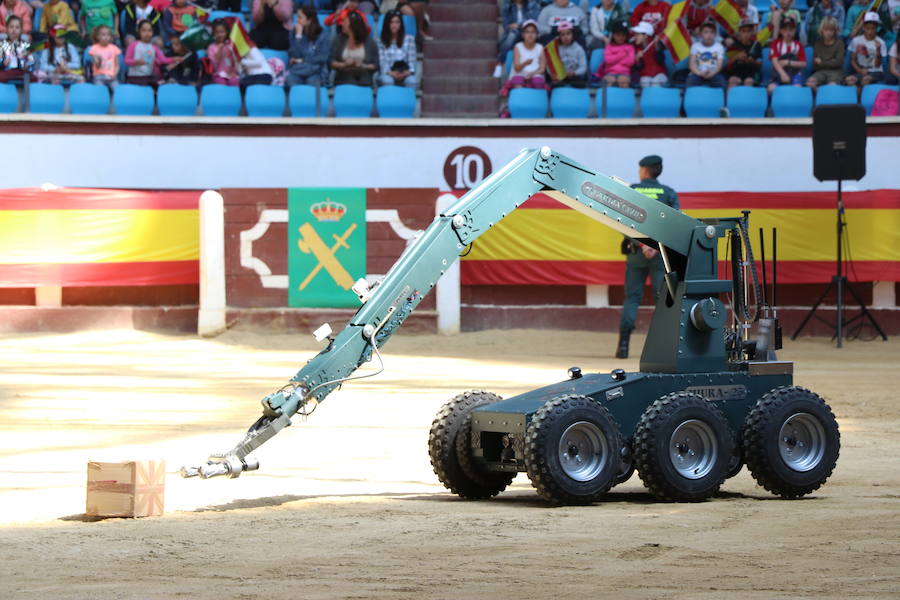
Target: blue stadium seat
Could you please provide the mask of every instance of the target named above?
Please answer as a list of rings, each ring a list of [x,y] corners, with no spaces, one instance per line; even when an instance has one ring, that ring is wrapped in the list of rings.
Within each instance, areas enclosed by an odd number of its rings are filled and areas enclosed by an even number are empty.
[[[677,118],[680,114],[680,109],[681,101],[680,92],[677,88],[654,87],[643,89],[640,105],[643,116],[649,118]]]
[[[30,109],[30,113],[41,113],[60,114],[64,112],[65,102],[65,93],[62,85],[44,84],[31,84],[29,87]]]
[[[152,114],[154,106],[154,96],[153,89],[149,86],[145,86],[129,84],[119,84],[113,92],[113,103],[115,114],[120,115],[131,115],[144,116]]]
[[[198,98],[195,86],[174,84],[165,84],[160,86],[157,92],[157,104],[160,116],[195,116],[197,111]]]
[[[727,105],[730,117],[737,118],[759,118],[764,117],[768,106],[768,95],[765,87],[737,86],[729,89],[727,100]]]
[[[551,113],[554,118],[586,118],[590,110],[590,94],[589,90],[585,88],[560,87],[552,90],[550,98]]]
[[[814,50],[812,46],[805,47],[806,65],[804,69],[803,74],[804,80],[809,77],[812,73],[813,68]]]
[[[325,23],[325,21],[328,15],[327,13],[321,13],[321,12],[317,14],[317,16],[321,26],[325,29],[327,27]]]
[[[349,84],[335,85],[333,98],[335,114],[338,117],[370,117],[373,105],[373,96],[372,89],[367,86],[361,86]]]
[[[211,23],[217,20],[232,17],[239,18],[245,28],[248,28],[248,23],[246,18],[243,13],[226,11],[214,10],[215,11],[210,11],[206,22]]]
[[[818,88],[816,94],[816,105],[845,104],[853,104],[857,103],[857,89],[855,86],[835,85],[825,85]]]
[[[764,48],[762,54],[762,63],[760,73],[760,80],[762,84],[767,86],[771,80],[773,71],[772,65],[768,48]]]
[[[267,60],[271,58],[277,58],[281,60],[284,64],[286,69],[289,65],[289,56],[287,51],[283,50],[279,50],[268,48],[261,48],[260,50],[263,55]]]
[[[389,86],[383,86],[378,89],[376,100],[377,111],[380,117],[389,118],[413,118],[416,106],[416,95],[414,89],[401,86],[391,85]]]
[[[15,85],[7,83],[2,83],[0,86],[0,113],[16,113],[18,106],[18,93]]]
[[[265,85],[251,85],[246,89],[245,98],[245,103],[248,116],[255,117],[279,117],[283,116],[285,108],[285,97],[284,90],[281,86]]]
[[[541,89],[521,88],[515,88],[510,91],[508,98],[508,109],[512,118],[523,118],[538,119],[545,118],[548,110],[548,96],[546,91]]]
[[[725,103],[724,91],[720,88],[714,88],[703,86],[693,86],[685,89],[684,98],[684,109],[685,113],[688,118],[712,118],[721,116],[721,109]]]
[[[320,115],[316,114],[315,86],[307,85],[295,85],[290,88],[289,97],[289,105],[292,116],[297,117],[306,117],[327,116],[328,112],[328,96],[327,89],[323,87],[320,88]]]
[[[860,102],[864,107],[867,114],[871,113],[872,108],[874,104],[878,92],[885,89],[889,90],[898,91],[898,86],[893,86],[882,84],[870,84],[863,87]]]
[[[70,112],[74,114],[103,115],[108,114],[110,105],[110,96],[108,88],[104,85],[98,85],[87,83],[77,83],[72,85],[69,90],[69,100]]]
[[[241,98],[239,89],[235,86],[228,86],[220,84],[208,84],[201,89],[200,102],[203,113],[206,116],[237,117],[241,108]]]
[[[590,56],[589,69],[588,75],[596,73],[603,61],[604,55],[604,48],[594,49]]]
[[[812,91],[809,87],[803,86],[798,86],[782,85],[775,88],[772,94],[771,101],[771,105],[773,116],[778,117],[808,117],[812,108]]]
[[[634,90],[630,88],[610,87],[605,88],[606,104],[606,118],[633,118],[634,116],[636,103]]]

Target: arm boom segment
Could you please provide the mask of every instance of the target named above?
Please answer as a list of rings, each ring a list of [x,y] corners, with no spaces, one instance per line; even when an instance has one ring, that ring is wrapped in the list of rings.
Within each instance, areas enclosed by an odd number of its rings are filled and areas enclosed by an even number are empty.
[[[685,257],[689,254],[695,231],[702,223],[632,189],[625,183],[598,173],[545,148],[522,151],[508,164],[482,181],[436,219],[406,250],[381,282],[374,287],[363,305],[327,347],[300,369],[287,385],[262,400],[263,416],[252,426],[243,440],[225,455],[215,455],[202,467],[181,469],[184,476],[238,476],[242,471],[255,469],[259,464],[246,456],[289,424],[295,413],[308,414],[314,406],[345,381],[387,341],[451,265],[465,247],[536,193],[542,191],[568,206],[633,238],[656,242]]]

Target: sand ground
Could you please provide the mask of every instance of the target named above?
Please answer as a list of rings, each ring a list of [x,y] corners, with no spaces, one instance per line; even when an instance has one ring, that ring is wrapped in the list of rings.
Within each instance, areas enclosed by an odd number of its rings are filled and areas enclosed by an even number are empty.
[[[759,488],[745,470],[725,484],[719,497],[697,505],[652,502],[637,476],[612,490],[607,500],[589,507],[550,508],[540,500],[522,473],[506,493],[491,501],[465,502],[445,492],[431,471],[426,450],[427,432],[437,408],[459,391],[480,387],[507,396],[562,379],[571,365],[602,372],[618,367],[637,370],[637,359],[614,360],[612,335],[545,331],[482,332],[451,337],[397,335],[385,349],[386,371],[378,377],[348,384],[332,396],[306,421],[284,431],[257,452],[263,468],[234,480],[181,480],[176,469],[232,446],[259,413],[258,400],[287,380],[318,348],[311,338],[232,331],[212,340],[123,331],[9,336],[0,339],[0,543],[0,598],[598,598],[784,598],[789,597],[900,598],[900,340],[849,343],[841,351],[822,339],[791,342],[779,357],[797,361],[795,381],[825,396],[835,410],[842,432],[842,453],[832,479],[809,499],[780,501]],[[88,521],[83,517],[87,460],[124,460],[156,456],[167,460],[166,515],[158,518]]]

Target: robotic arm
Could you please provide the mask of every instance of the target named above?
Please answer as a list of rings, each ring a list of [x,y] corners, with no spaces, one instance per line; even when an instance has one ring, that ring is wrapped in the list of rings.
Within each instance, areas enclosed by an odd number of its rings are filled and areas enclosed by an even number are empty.
[[[309,361],[283,388],[262,399],[263,414],[234,448],[224,454],[211,456],[204,466],[181,468],[182,477],[239,476],[241,472],[258,469],[259,463],[247,455],[288,426],[294,414],[307,415],[330,393],[351,378],[352,373],[375,354],[380,359],[379,349],[383,346],[466,247],[537,192],[544,191],[558,201],[625,234],[659,249],[666,263],[669,309],[675,297],[704,297],[719,290],[716,279],[716,240],[730,227],[726,221],[716,225],[706,224],[631,189],[624,181],[600,174],[546,148],[522,150],[511,162],[481,182],[436,219],[400,257],[380,284],[371,287],[362,279],[353,288],[363,304],[341,332],[320,353]],[[687,279],[700,280],[693,291],[683,287]],[[716,319],[707,314],[705,324]],[[704,310],[715,313],[715,306]]]

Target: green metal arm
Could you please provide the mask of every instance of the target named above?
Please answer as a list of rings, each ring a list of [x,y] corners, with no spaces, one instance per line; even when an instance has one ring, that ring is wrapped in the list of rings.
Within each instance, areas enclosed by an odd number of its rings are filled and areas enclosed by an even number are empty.
[[[508,164],[482,181],[442,214],[410,245],[380,283],[372,288],[354,288],[364,303],[341,332],[294,376],[289,384],[262,400],[263,416],[250,429],[244,439],[228,453],[212,456],[206,466],[182,468],[182,475],[208,477],[223,475],[237,477],[242,471],[258,469],[258,463],[246,456],[290,423],[290,418],[297,413],[307,414],[331,392],[342,384],[386,342],[458,257],[462,250],[537,192],[544,191],[557,200],[631,237],[656,245],[663,253],[672,252],[672,281],[684,280],[689,268],[687,258],[695,249],[694,239],[697,229],[705,231],[706,249],[713,251],[713,256],[697,274],[700,279],[716,279],[715,237],[722,235],[720,231],[634,190],[623,181],[600,174],[546,148],[523,150]]]

